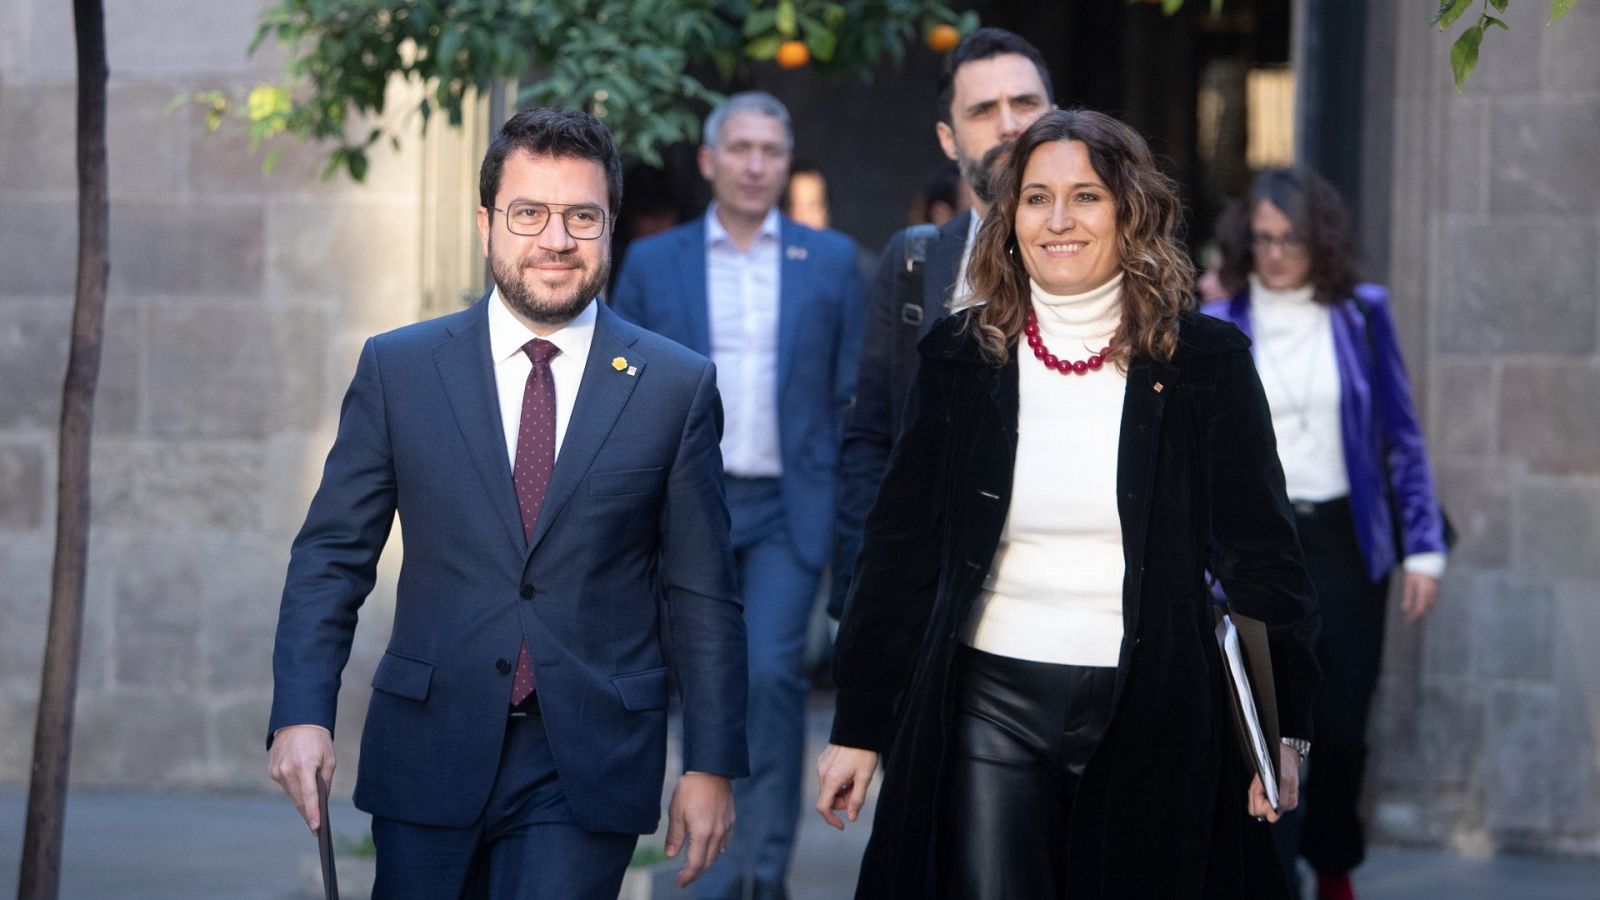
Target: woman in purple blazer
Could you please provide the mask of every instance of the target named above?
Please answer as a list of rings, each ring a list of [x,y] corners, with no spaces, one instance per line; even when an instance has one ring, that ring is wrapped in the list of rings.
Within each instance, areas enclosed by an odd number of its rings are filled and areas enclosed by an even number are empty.
[[[1254,339],[1253,351],[1267,396],[1300,538],[1322,609],[1322,632],[1316,648],[1323,675],[1312,707],[1318,747],[1304,786],[1304,808],[1273,829],[1292,884],[1296,857],[1304,855],[1318,875],[1318,900],[1353,899],[1349,874],[1363,859],[1365,847],[1358,807],[1367,753],[1365,733],[1380,666],[1390,572],[1399,564],[1405,572],[1402,607],[1406,623],[1417,623],[1435,603],[1445,562],[1444,527],[1384,287],[1357,282],[1351,233],[1338,193],[1319,176],[1304,170],[1272,169],[1258,175],[1245,202],[1234,204],[1220,219],[1221,278],[1232,297],[1205,304],[1205,312],[1233,322]]]

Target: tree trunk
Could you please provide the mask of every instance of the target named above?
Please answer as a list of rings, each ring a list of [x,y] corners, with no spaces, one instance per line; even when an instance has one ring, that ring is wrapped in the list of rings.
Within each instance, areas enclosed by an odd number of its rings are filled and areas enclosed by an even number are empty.
[[[77,157],[79,204],[79,240],[75,306],[71,329],[71,345],[64,387],[59,440],[57,524],[51,602],[42,675],[18,892],[19,900],[53,900],[58,894],[82,624],[90,507],[89,467],[94,397],[99,372],[108,274],[108,226],[109,212],[106,137],[106,85],[108,77],[103,0],[74,0],[77,65]]]

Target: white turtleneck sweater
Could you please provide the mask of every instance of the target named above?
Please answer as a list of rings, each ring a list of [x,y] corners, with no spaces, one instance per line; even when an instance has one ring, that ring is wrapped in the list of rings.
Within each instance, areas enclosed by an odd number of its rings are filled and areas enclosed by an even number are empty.
[[[1314,302],[1312,286],[1286,291],[1267,289],[1253,273],[1249,277],[1253,332],[1253,353],[1269,405],[1289,499],[1319,502],[1349,495],[1349,484],[1343,449],[1340,416],[1341,391],[1332,330],[1331,308]],[[1407,572],[1441,577],[1446,567],[1446,556],[1438,552],[1407,555],[1402,568]]]
[[[1123,634],[1122,595],[1125,565],[1116,499],[1117,458],[1126,376],[1111,363],[1081,376],[1048,370],[1023,343],[1019,347],[1019,426],[1012,495],[1007,521],[987,578],[963,631],[962,640],[980,650],[1008,657],[1079,666],[1116,666]],[[1121,274],[1105,285],[1082,295],[1057,296],[1032,285],[1032,305],[1045,346],[1060,358],[1085,359],[1106,346],[1121,320]]]
[[[1289,499],[1321,502],[1349,495],[1349,486],[1343,452],[1340,419],[1341,392],[1334,350],[1330,307],[1314,302],[1312,286],[1285,291],[1267,289],[1254,274],[1249,275],[1254,354],[1268,401]]]

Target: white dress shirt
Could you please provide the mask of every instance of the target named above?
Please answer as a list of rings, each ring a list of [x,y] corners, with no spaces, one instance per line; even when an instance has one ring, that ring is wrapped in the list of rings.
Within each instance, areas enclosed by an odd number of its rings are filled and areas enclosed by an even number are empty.
[[[749,251],[740,251],[718,219],[714,202],[706,213],[706,258],[711,357],[716,367],[725,416],[721,448],[726,474],[749,478],[782,476],[777,410],[778,320],[780,297],[780,220],[776,209],[769,211]]]
[[[488,305],[489,338],[502,425],[508,455],[514,470],[517,443],[527,378],[532,369],[532,362],[522,348],[529,341],[540,336],[561,350],[549,362],[555,391],[556,411],[555,453],[558,458],[584,372],[593,336],[597,314],[596,305],[592,300],[575,319],[551,335],[537,335],[513,315],[496,287]]]
[[[1025,344],[1019,346],[1019,419],[1012,494],[1005,526],[985,583],[965,625],[963,641],[980,650],[1007,657],[1078,666],[1116,666],[1123,636],[1122,595],[1125,565],[1116,493],[1117,459],[1126,377],[1113,363],[1080,376],[1047,369]],[[1044,342],[1051,352],[1066,359],[1085,359],[1108,344],[1121,320],[1121,274],[1109,283],[1082,295],[1052,295],[1032,285],[1032,303]]]

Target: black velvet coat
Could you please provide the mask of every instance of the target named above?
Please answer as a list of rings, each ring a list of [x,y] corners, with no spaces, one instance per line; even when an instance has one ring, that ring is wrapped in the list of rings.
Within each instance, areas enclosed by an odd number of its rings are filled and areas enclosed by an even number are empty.
[[[1247,815],[1247,778],[1228,715],[1205,572],[1217,575],[1235,609],[1268,623],[1283,734],[1311,738],[1310,703],[1318,671],[1312,654],[1317,607],[1296,540],[1266,401],[1243,334],[1231,325],[1185,312],[1173,361],[1135,360],[1130,364],[1120,432],[1116,489],[1125,555],[1124,624],[1111,721],[1081,780],[1069,828],[1067,895],[1070,899],[1288,897],[1266,827]],[[1013,474],[1018,423],[1018,359],[998,368],[985,361],[959,313],[941,322],[920,344],[921,366],[866,535],[837,642],[835,743],[883,752],[884,779],[856,896],[865,900],[934,897],[938,814],[957,695],[952,663],[958,630],[979,592],[998,546],[1014,487]],[[1063,447],[1062,467],[1071,466],[1071,447]]]

